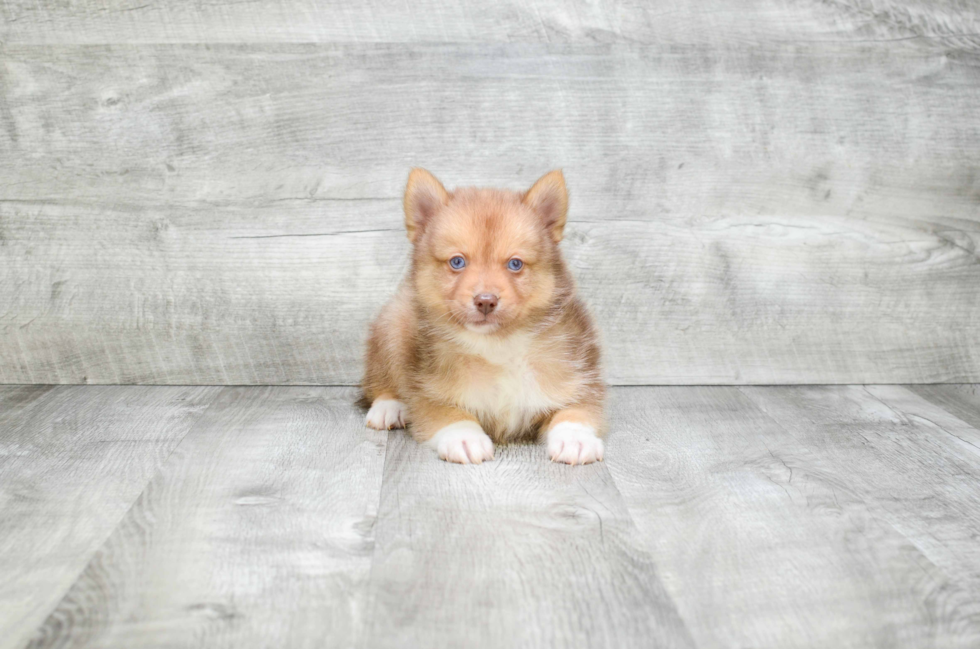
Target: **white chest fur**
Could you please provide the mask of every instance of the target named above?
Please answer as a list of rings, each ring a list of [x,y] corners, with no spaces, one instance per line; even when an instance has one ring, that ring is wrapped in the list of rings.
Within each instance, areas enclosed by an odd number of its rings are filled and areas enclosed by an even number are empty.
[[[461,386],[459,398],[465,408],[474,414],[483,422],[494,421],[498,435],[511,436],[527,430],[535,419],[543,413],[561,407],[561,403],[542,389],[530,360],[533,340],[529,334],[519,333],[505,338],[501,338],[468,332],[461,332],[457,339],[466,353],[481,357],[495,368],[493,378],[477,377]]]

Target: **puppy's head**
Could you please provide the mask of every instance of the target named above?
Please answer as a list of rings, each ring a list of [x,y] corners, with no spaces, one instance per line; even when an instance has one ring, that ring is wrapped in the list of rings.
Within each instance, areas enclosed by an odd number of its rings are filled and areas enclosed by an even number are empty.
[[[410,174],[404,200],[406,230],[414,248],[412,277],[418,298],[434,322],[487,334],[533,325],[571,288],[558,248],[566,220],[568,200],[563,175],[557,170],[546,174],[524,193],[493,189],[461,188],[449,193],[433,175],[422,169],[414,169]]]

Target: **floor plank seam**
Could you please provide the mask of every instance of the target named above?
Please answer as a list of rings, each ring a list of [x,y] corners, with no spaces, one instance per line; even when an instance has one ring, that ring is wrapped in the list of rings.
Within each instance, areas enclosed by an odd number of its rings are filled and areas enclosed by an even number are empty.
[[[180,440],[160,462],[160,466],[145,482],[131,503],[111,527],[107,527],[107,532],[98,545],[68,584],[61,596],[50,610],[45,614],[33,635],[20,649],[28,649],[34,646],[38,632],[45,628],[50,617],[57,611],[76,584],[89,567],[94,559],[103,549],[116,532],[120,524],[127,519],[134,508],[146,492],[147,488],[155,480],[190,433],[196,429],[205,414],[210,411],[226,388],[218,386],[186,386],[190,387],[219,387],[207,407],[203,408],[182,436]]]
[[[365,601],[361,619],[355,620],[352,647],[356,648],[361,646],[361,639],[367,636],[367,625],[371,617],[368,613],[371,606],[370,596],[371,592],[371,585],[374,581],[375,564],[379,559],[377,551],[377,538],[376,534],[382,505],[382,500],[386,478],[386,471],[390,457],[389,448],[392,437],[391,430],[383,431],[385,436],[384,441],[384,457],[381,464],[380,482],[378,486],[378,494],[374,516],[369,530],[371,550],[371,557],[367,572],[367,578],[360,589]],[[355,402],[355,406],[359,412],[365,410]],[[362,431],[357,434],[364,435]]]
[[[976,449],[980,453],[980,447],[948,430],[946,427],[926,417],[912,413],[901,413],[889,404],[884,401],[864,386],[864,391],[888,408],[904,419],[919,419],[928,423],[950,436]],[[955,413],[939,404],[933,404],[948,416],[963,424],[966,427],[980,432],[973,424],[964,420]],[[904,388],[909,395],[927,402],[932,403],[902,385],[898,387]]]

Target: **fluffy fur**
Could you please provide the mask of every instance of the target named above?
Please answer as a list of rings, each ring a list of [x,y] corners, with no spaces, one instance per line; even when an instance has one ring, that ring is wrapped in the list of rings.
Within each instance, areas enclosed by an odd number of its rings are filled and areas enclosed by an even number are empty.
[[[416,441],[429,444],[445,460],[475,464],[493,458],[493,444],[537,437],[546,442],[551,459],[572,464],[602,460],[602,417],[605,392],[600,370],[600,352],[591,316],[576,296],[574,283],[559,250],[567,212],[567,193],[561,171],[551,171],[524,193],[496,189],[461,188],[449,193],[427,170],[415,169],[410,174],[404,198],[405,224],[413,249],[410,271],[396,294],[372,325],[367,351],[364,396],[370,405],[366,425],[381,429],[409,426]],[[487,314],[477,305],[477,296],[492,296],[497,306]],[[462,256],[466,266],[455,270],[449,260]],[[519,271],[507,266],[514,258],[523,263]]]

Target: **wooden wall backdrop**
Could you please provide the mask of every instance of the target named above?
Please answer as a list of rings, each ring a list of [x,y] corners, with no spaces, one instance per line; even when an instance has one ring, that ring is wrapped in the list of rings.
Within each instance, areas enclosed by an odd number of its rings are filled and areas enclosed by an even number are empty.
[[[491,184],[521,188],[552,167],[564,167],[573,196],[565,250],[605,334],[608,379],[615,384],[915,382],[980,382],[980,7],[974,0],[798,0],[433,2],[283,0],[266,3],[206,3],[188,0],[4,0],[0,5],[0,383],[353,384],[359,380],[365,327],[406,268],[408,245],[401,229],[400,194],[410,165],[427,166],[449,184]]]

